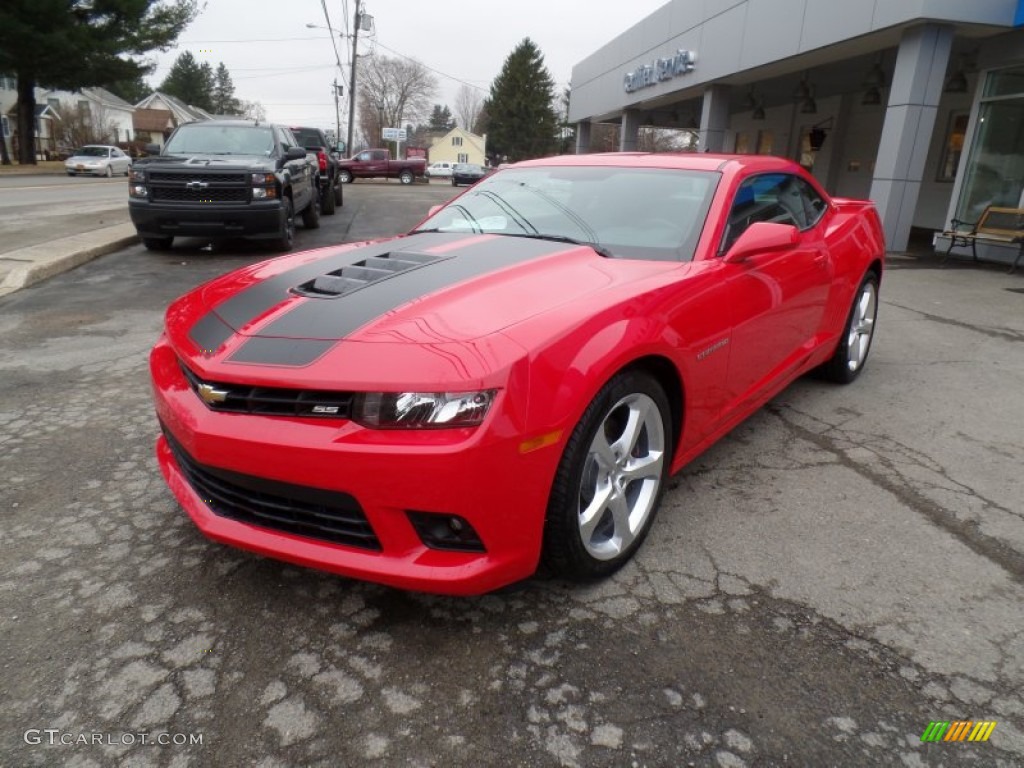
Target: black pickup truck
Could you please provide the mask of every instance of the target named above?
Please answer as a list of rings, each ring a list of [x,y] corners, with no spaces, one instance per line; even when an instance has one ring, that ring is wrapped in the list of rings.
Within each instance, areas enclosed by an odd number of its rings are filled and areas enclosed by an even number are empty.
[[[337,207],[343,206],[343,188],[339,180],[338,164],[326,135],[318,128],[290,126],[290,130],[300,145],[315,156],[319,172],[321,212],[326,215],[334,214]]]
[[[210,120],[182,125],[171,135],[162,150],[150,144],[146,151],[159,154],[134,161],[129,180],[129,213],[146,249],[167,250],[176,236],[219,238],[239,237],[268,240],[281,250],[292,249],[296,216],[301,214],[305,228],[319,227],[317,168],[286,127],[244,120]]]

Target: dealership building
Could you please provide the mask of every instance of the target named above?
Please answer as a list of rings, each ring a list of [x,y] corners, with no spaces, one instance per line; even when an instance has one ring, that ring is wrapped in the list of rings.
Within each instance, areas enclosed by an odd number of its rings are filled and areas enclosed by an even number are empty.
[[[988,206],[1024,209],[1024,0],[672,0],[573,67],[569,119],[577,125],[577,151],[590,152],[595,123],[617,123],[621,151],[635,150],[646,128],[691,129],[699,134],[699,151],[776,154],[800,161],[833,195],[874,199],[882,218],[890,250],[905,250],[912,236],[944,251],[948,242],[940,236],[954,218],[975,222]],[[1017,244],[979,243],[978,255],[989,260],[1012,261],[1018,254]]]

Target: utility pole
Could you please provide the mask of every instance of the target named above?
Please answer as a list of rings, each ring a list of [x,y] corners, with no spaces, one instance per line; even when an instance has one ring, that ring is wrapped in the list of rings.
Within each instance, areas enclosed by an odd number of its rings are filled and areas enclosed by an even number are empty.
[[[339,89],[344,87],[337,84],[337,77],[335,77],[334,84],[334,97],[336,112],[336,129],[334,141],[335,149],[340,141],[340,118],[339,95]]]
[[[353,136],[356,90],[357,45],[359,28],[361,23],[360,4],[360,0],[355,0],[355,15],[353,31],[352,57],[350,71],[349,111],[346,152],[349,157],[353,156]]]

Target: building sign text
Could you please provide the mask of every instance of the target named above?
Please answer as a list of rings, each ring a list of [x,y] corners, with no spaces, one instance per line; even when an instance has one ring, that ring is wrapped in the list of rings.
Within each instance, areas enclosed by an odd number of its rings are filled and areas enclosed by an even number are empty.
[[[674,56],[656,59],[652,64],[642,65],[624,75],[624,89],[628,94],[642,88],[656,85],[673,77],[693,71],[697,57],[695,52],[687,50],[679,49]]]

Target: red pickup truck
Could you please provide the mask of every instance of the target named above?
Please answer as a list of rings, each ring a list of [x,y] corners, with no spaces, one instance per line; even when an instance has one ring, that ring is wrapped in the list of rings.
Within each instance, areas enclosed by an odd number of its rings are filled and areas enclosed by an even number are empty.
[[[376,177],[397,178],[404,184],[411,184],[418,177],[425,177],[426,162],[424,158],[410,158],[406,160],[391,160],[389,150],[385,149],[367,149],[349,159],[339,161],[339,180],[344,183],[350,183],[356,178],[371,178]]]

